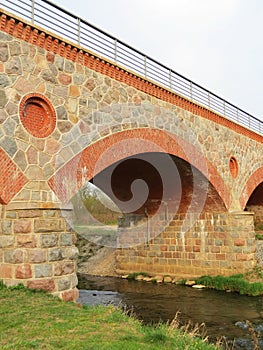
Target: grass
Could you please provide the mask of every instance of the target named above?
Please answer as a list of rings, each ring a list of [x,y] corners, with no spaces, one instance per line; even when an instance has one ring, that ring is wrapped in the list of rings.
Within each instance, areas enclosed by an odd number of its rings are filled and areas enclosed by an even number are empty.
[[[162,350],[168,349],[209,350],[219,349],[214,345],[210,344],[196,337],[196,333],[188,333],[178,329],[175,321],[168,325],[144,326],[137,320],[112,306],[81,307],[72,303],[66,303],[48,294],[29,290],[23,287],[8,288],[0,284],[0,350],[46,349],[81,350],[87,349],[98,350],[137,350],[141,349]]]
[[[256,224],[255,227],[255,231],[263,231],[263,224]]]
[[[255,268],[245,274],[238,274],[230,276],[202,276],[199,278],[195,279],[196,284],[202,284],[210,288],[218,290],[223,290],[240,293],[241,295],[245,295],[256,296],[263,295],[263,273],[259,267],[255,267]],[[253,280],[257,280],[254,283]]]
[[[132,272],[134,273],[130,273],[127,277],[128,280],[136,280],[136,279],[138,276],[149,277],[149,274],[145,272]]]

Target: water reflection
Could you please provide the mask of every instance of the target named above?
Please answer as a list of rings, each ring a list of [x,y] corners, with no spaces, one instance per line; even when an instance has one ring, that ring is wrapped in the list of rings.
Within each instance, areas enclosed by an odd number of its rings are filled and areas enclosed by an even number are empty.
[[[206,323],[207,334],[211,340],[221,336],[225,336],[229,339],[242,338],[250,338],[249,331],[246,327],[242,327],[243,322],[247,320],[258,327],[263,323],[262,317],[263,305],[263,301],[262,297],[253,297],[241,296],[237,294],[221,292],[205,289],[199,290],[188,287],[169,284],[155,284],[143,282],[125,280],[118,278],[100,277],[79,275],[80,302],[90,304],[107,304],[112,303],[116,305],[122,304],[133,310],[137,317],[147,323],[171,321],[177,312],[180,312],[179,318],[182,323],[187,323],[190,319],[192,323]],[[250,346],[243,341],[245,347],[236,345],[236,349],[250,349]],[[263,334],[263,326],[258,330],[262,330],[261,337]],[[236,325],[237,322],[242,322]]]

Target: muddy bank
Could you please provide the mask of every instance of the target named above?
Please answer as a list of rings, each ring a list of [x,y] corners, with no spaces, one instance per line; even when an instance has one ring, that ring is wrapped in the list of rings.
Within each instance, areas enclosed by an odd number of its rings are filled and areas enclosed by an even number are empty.
[[[98,235],[89,236],[91,235],[80,234],[82,235],[78,235],[76,244],[79,250],[79,254],[77,263],[78,267],[78,273],[83,273],[96,276],[117,276],[116,271],[116,262],[115,255],[116,249],[109,246],[105,246],[105,243],[107,243],[107,237]]]

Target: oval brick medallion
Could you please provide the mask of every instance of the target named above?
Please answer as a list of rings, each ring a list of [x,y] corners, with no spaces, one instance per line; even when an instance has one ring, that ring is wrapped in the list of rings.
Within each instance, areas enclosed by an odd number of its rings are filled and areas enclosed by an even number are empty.
[[[236,178],[238,174],[238,163],[235,157],[231,157],[229,161],[229,169],[231,174],[233,178]]]
[[[19,112],[21,121],[23,125],[28,132],[35,137],[40,138],[44,138],[50,135],[54,131],[56,124],[56,114],[54,109],[52,105],[48,99],[44,96],[39,94],[30,94],[24,97],[21,102]]]

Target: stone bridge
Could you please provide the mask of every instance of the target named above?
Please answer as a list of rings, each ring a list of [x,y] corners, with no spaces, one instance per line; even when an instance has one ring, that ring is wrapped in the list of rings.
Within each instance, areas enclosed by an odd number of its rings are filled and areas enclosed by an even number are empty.
[[[122,221],[112,242],[116,249],[116,267],[119,274],[136,271],[143,271],[153,274],[188,275],[213,274],[230,274],[247,271],[256,264],[255,230],[263,228],[263,136],[177,93],[64,39],[1,9],[0,58],[0,278],[8,285],[22,283],[31,288],[44,289],[67,300],[76,300],[77,294],[76,259],[79,251],[75,246],[77,229],[74,220],[77,210],[70,201],[88,181],[93,182],[112,199],[126,219]]]

